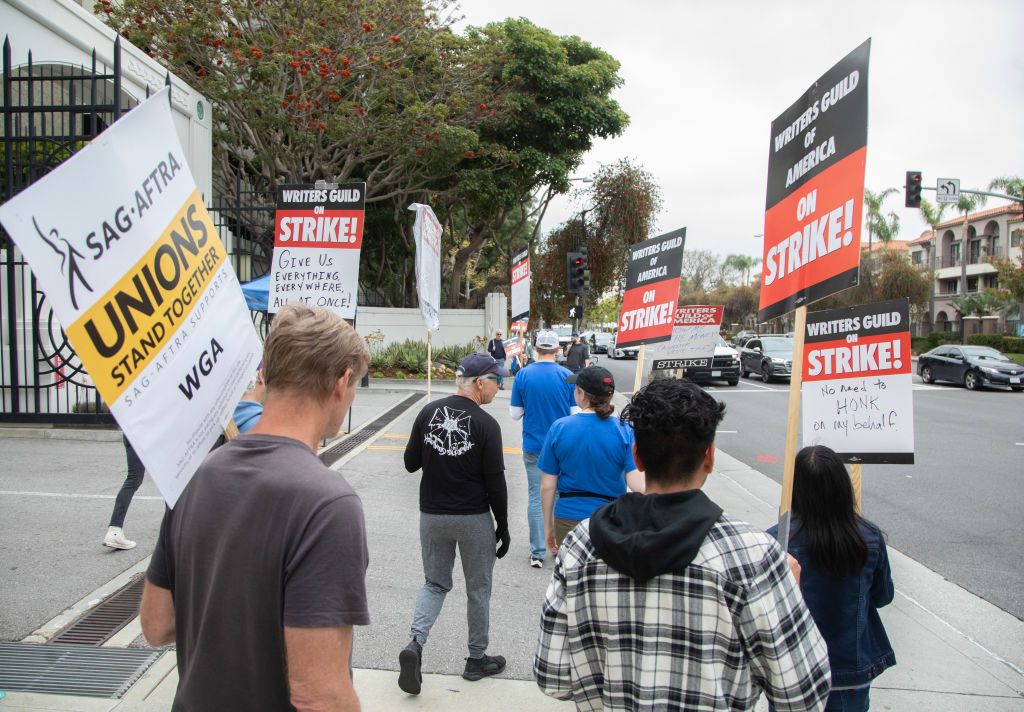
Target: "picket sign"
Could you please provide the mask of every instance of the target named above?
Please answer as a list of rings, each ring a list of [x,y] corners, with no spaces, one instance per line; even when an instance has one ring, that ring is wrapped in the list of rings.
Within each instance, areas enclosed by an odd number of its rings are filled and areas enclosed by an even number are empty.
[[[858,515],[862,514],[862,465],[858,463],[850,464],[850,476],[854,491],[855,501],[855,508]]]
[[[645,344],[641,344],[638,351],[637,360],[637,364],[634,383],[634,393],[640,389],[642,384],[643,370],[645,355]]]
[[[788,551],[790,528],[792,497],[800,420],[801,396],[803,369],[797,365],[802,365],[804,342],[806,330],[807,306],[797,307],[795,314],[795,325],[787,419],[782,491],[779,512],[779,542],[784,551]]]
[[[428,403],[431,399],[432,385],[432,332],[429,328],[427,331],[427,397]]]

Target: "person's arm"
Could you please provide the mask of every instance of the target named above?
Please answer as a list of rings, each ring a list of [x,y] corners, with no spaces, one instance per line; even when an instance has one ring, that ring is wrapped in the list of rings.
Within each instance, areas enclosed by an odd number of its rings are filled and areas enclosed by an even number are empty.
[[[884,607],[893,601],[895,593],[887,551],[886,544],[879,531],[879,559],[873,577],[870,592],[872,605],[876,608]]]
[[[413,424],[404,454],[404,463],[408,472],[413,473],[422,468],[422,460],[423,438],[420,429],[420,418],[418,415]]]
[[[588,368],[591,364],[590,357],[591,355],[589,345],[584,344],[584,353],[583,366]]]
[[[545,538],[547,549],[553,553],[557,553],[558,549],[558,543],[555,536],[553,507],[555,494],[557,489],[558,476],[544,473],[542,477],[541,490],[541,497]]]
[[[542,609],[541,627],[537,650],[534,661],[534,675],[538,685],[544,694],[559,700],[572,700],[571,663],[567,636],[566,585],[564,570],[564,552],[555,558],[555,569],[548,587]]]
[[[800,592],[786,556],[777,542],[773,541],[752,580],[746,582],[746,603],[738,613],[738,627],[742,644],[750,662],[752,676],[778,712],[818,711],[824,708],[830,692],[831,678],[827,649]]]
[[[645,473],[635,469],[625,475],[626,484],[631,491],[641,494],[645,493],[646,484]]]
[[[352,626],[325,628],[301,628],[284,626],[285,651],[291,703],[299,711],[341,710],[355,712],[361,709],[352,681],[349,668],[352,645]]]
[[[142,599],[140,606],[140,620],[143,634],[148,644],[153,647],[158,647],[174,643],[176,639],[176,633],[175,614],[172,595],[170,590],[157,586],[147,579],[144,583],[144,587]]]
[[[523,376],[517,376],[513,383],[509,409],[510,417],[515,421],[519,421],[524,417],[525,411],[525,404],[522,397],[522,391],[521,384],[523,381]]]
[[[495,535],[500,544],[496,554],[500,558],[504,557],[510,545],[507,508],[507,485],[504,473],[504,458],[500,425],[492,419],[487,427],[482,460],[484,483],[490,508],[495,521]]]

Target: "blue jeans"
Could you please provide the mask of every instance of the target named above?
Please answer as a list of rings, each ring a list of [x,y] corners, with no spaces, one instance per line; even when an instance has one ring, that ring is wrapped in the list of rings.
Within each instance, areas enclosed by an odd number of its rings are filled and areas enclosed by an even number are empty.
[[[500,359],[496,359],[497,364],[502,367],[506,366],[507,359],[504,358]],[[504,377],[499,375],[498,379],[499,388],[503,387],[504,381]]]
[[[537,464],[540,454],[523,452],[523,458],[524,466],[526,471],[528,488],[528,507],[527,511],[528,519],[531,554],[531,558],[544,559],[547,553],[544,535],[543,515],[541,501],[541,489],[542,473]]]

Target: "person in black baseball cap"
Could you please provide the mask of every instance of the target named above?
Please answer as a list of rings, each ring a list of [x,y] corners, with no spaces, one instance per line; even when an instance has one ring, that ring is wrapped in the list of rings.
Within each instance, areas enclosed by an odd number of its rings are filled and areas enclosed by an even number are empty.
[[[538,465],[542,472],[541,496],[546,545],[554,553],[566,534],[600,507],[616,499],[628,489],[642,493],[645,488],[644,476],[637,469],[633,460],[632,447],[634,440],[632,429],[611,417],[615,410],[611,402],[615,389],[614,377],[606,368],[590,366],[566,378],[566,383],[575,385],[574,397],[581,411],[577,414],[556,421],[546,437]],[[559,495],[557,506],[554,497],[556,490]]]

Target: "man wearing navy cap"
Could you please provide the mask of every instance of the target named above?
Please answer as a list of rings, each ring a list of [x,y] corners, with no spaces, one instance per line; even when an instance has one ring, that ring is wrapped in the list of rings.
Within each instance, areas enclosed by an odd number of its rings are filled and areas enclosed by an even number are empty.
[[[403,460],[409,473],[422,468],[420,487],[420,540],[425,582],[418,595],[410,633],[411,642],[399,653],[399,687],[408,694],[420,693],[422,648],[450,590],[457,546],[467,587],[468,656],[462,677],[474,681],[503,672],[507,661],[501,656],[488,656],[489,608],[494,561],[507,553],[510,543],[507,515],[507,498],[501,432],[497,421],[480,407],[493,401],[501,378],[509,375],[505,367],[488,354],[478,353],[465,357],[456,371],[457,393],[426,404],[414,422]]]
[[[590,353],[588,345],[580,341],[580,337],[578,332],[572,332],[571,339],[571,344],[567,351],[565,365],[572,373],[577,373],[583,369],[590,365]]]

